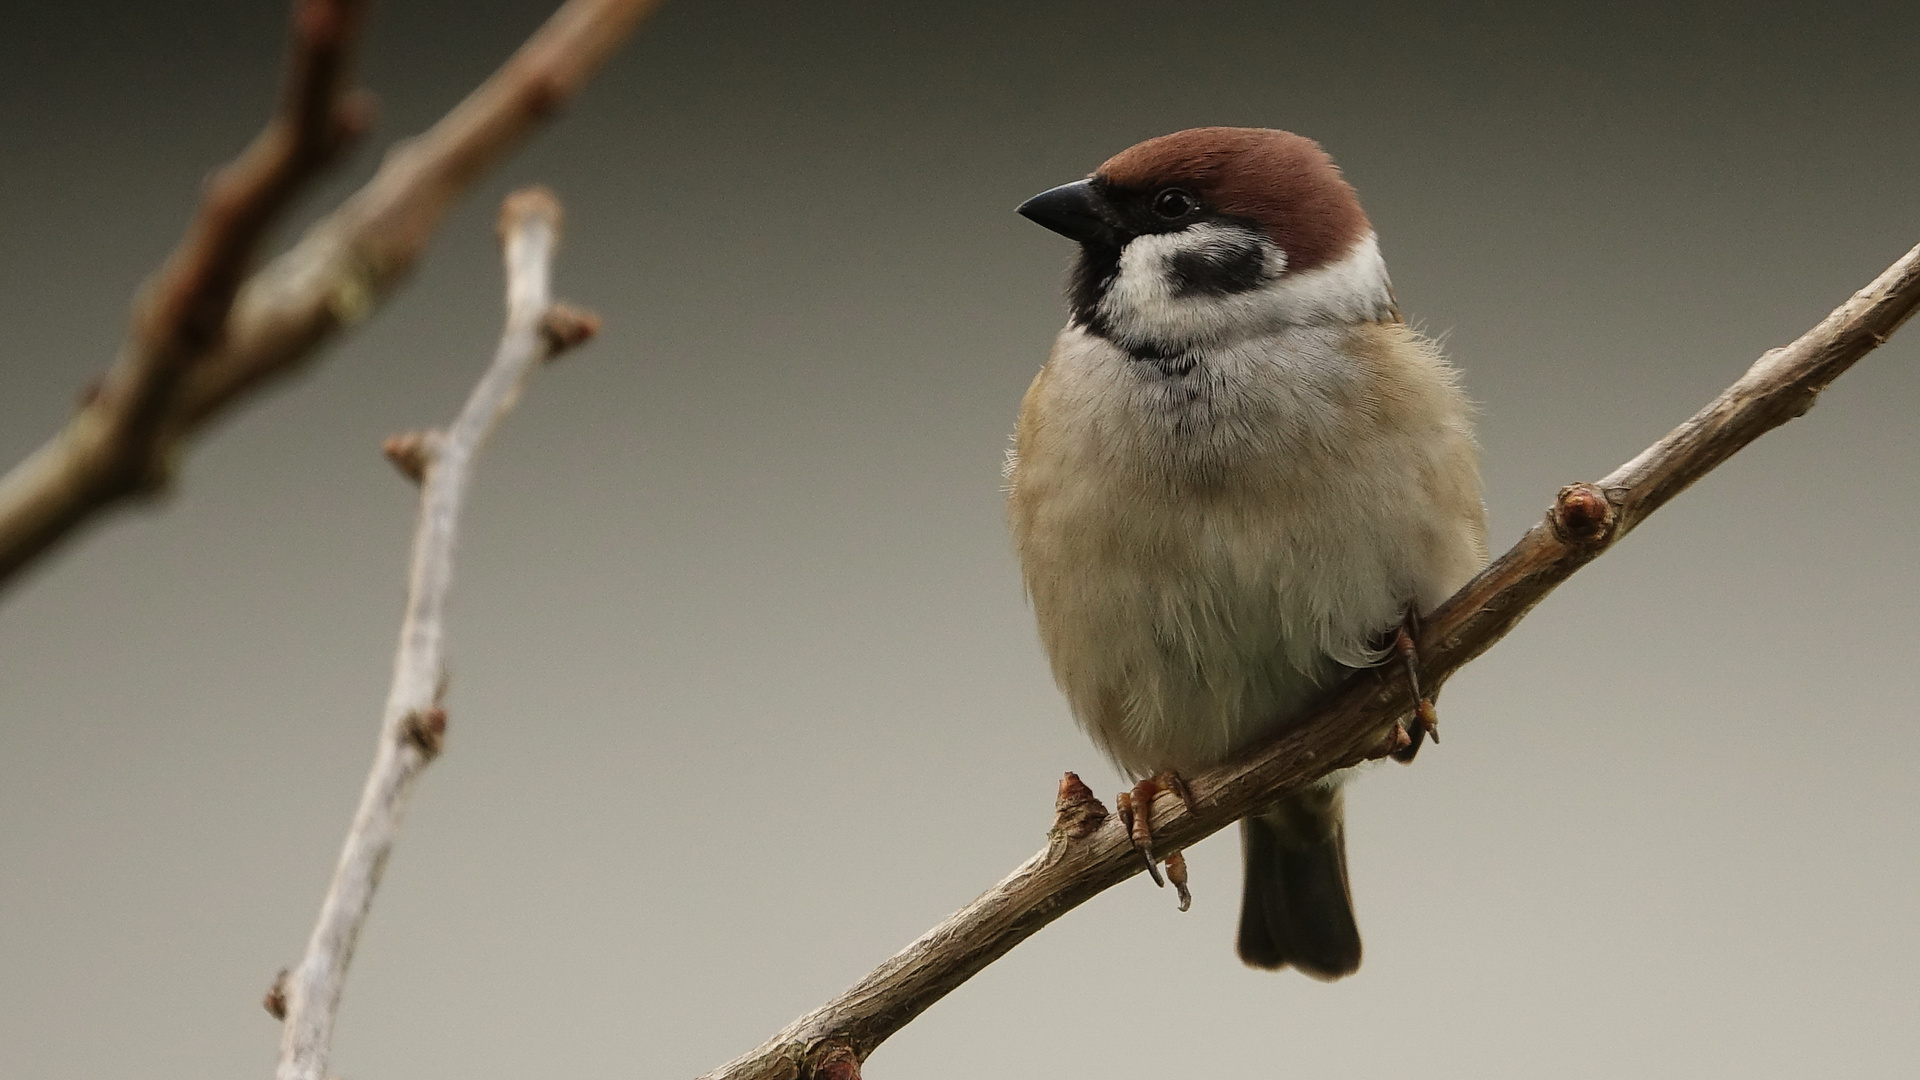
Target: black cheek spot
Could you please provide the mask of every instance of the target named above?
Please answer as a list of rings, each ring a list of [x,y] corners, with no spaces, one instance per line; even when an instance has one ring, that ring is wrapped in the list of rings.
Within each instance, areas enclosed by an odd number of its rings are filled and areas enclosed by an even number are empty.
[[[1177,251],[1168,259],[1167,268],[1172,292],[1176,297],[1229,295],[1257,288],[1267,280],[1265,250],[1258,240],[1248,238],[1243,241],[1211,244],[1203,248]]]
[[[1083,244],[1072,270],[1067,291],[1070,315],[1074,321],[1103,336],[1107,336],[1104,321],[1099,318],[1096,309],[1111,287],[1119,271],[1120,249],[1096,244]]]

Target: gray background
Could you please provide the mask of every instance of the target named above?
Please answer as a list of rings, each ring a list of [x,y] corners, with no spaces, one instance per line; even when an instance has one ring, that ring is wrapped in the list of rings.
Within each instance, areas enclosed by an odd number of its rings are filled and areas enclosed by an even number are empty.
[[[356,960],[334,1062],[344,1078],[675,1077],[714,1067],[839,990],[1039,847],[1059,772],[1077,768],[1108,796],[1120,783],[1074,729],[1041,661],[1001,520],[998,466],[1019,397],[1058,325],[1066,246],[1010,209],[1138,139],[1202,122],[1286,126],[1323,140],[1364,196],[1408,311],[1447,342],[1479,401],[1495,544],[1511,542],[1564,482],[1603,475],[1864,283],[1917,239],[1916,35],[1904,4],[1472,6],[758,3],[672,3],[567,116],[465,205],[403,297],[315,370],[223,424],[192,453],[175,498],[93,528],[0,597],[0,1076],[181,1078],[267,1075],[278,1035],[257,999],[303,944],[369,757],[398,615],[413,493],[377,455],[382,436],[449,417],[489,352],[500,315],[490,216],[509,185],[550,182],[571,210],[561,289],[607,317],[604,339],[540,378],[481,466],[457,574],[449,751],[427,777]],[[1362,778],[1350,798],[1353,883],[1368,950],[1363,971],[1336,986],[1242,970],[1230,952],[1240,869],[1231,833],[1194,849],[1195,911],[1138,880],[1095,899],[941,1003],[874,1055],[871,1076],[1912,1077],[1920,1066],[1920,829],[1915,824],[1920,329],[1908,328],[1793,424],[1739,456],[1574,580],[1447,692],[1443,746]],[[277,80],[282,5],[67,0],[9,12],[0,84],[0,457],[11,461],[52,432],[118,341],[130,292],[178,235],[203,173],[251,136]],[[379,4],[363,67],[384,105],[380,136],[332,182],[336,192],[367,173],[383,140],[424,127],[545,16],[533,0]]]

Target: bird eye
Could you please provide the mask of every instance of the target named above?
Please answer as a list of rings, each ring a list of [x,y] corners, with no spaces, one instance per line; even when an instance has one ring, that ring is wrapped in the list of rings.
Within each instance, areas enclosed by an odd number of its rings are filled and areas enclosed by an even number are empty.
[[[1198,201],[1189,193],[1177,188],[1171,188],[1162,191],[1153,198],[1151,208],[1156,215],[1171,220],[1183,217],[1197,209]]]

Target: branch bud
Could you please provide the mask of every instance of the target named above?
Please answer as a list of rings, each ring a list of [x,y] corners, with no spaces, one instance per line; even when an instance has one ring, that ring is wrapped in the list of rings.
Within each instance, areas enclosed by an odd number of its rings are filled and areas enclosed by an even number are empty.
[[[282,969],[264,997],[262,1004],[268,1013],[277,1020],[285,1021],[288,1010],[287,988],[290,972],[286,969]]]
[[[1073,840],[1083,839],[1101,827],[1109,815],[1108,811],[1076,773],[1066,772],[1060,782],[1056,803],[1056,818],[1051,833]]]
[[[435,453],[437,436],[433,431],[414,431],[392,436],[384,441],[382,452],[401,474],[417,483],[423,483]]]
[[[807,1066],[801,1075],[810,1080],[861,1080],[860,1062],[852,1047],[836,1039],[824,1042],[808,1054]]]
[[[536,221],[541,221],[557,235],[561,227],[563,215],[560,202],[553,192],[545,186],[536,185],[512,193],[503,202],[498,222],[499,235],[503,242],[513,233]]]
[[[1615,521],[1614,508],[1604,492],[1594,484],[1582,482],[1562,488],[1548,517],[1556,536],[1566,543],[1577,545],[1598,545],[1610,539]]]
[[[562,302],[554,302],[547,310],[541,320],[540,329],[547,347],[547,360],[551,361],[567,350],[579,346],[597,335],[601,327],[601,319],[593,312]]]
[[[443,746],[448,716],[447,711],[436,704],[423,710],[414,710],[406,716],[403,727],[405,738],[430,758],[438,755]]]

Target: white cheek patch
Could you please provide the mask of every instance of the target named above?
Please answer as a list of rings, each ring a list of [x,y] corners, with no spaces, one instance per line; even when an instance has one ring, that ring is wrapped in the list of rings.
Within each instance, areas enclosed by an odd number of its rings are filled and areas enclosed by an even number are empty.
[[[1195,340],[1218,331],[1226,321],[1234,321],[1255,293],[1249,292],[1227,295],[1180,292],[1176,259],[1204,258],[1246,242],[1246,231],[1213,224],[1199,224],[1180,231],[1138,236],[1122,249],[1118,271],[1096,310],[1114,331],[1126,339],[1140,338],[1159,342]],[[1262,236],[1268,281],[1279,278],[1286,268],[1286,254]]]
[[[1262,236],[1266,251],[1265,284],[1232,294],[1180,293],[1176,259],[1207,255],[1245,242],[1245,233],[1227,226],[1202,224],[1177,232],[1136,237],[1122,250],[1118,272],[1095,310],[1120,343],[1180,348],[1231,340],[1288,326],[1374,321],[1388,316],[1392,309],[1390,281],[1374,235],[1370,231],[1338,260],[1302,273],[1286,274],[1287,255]]]

